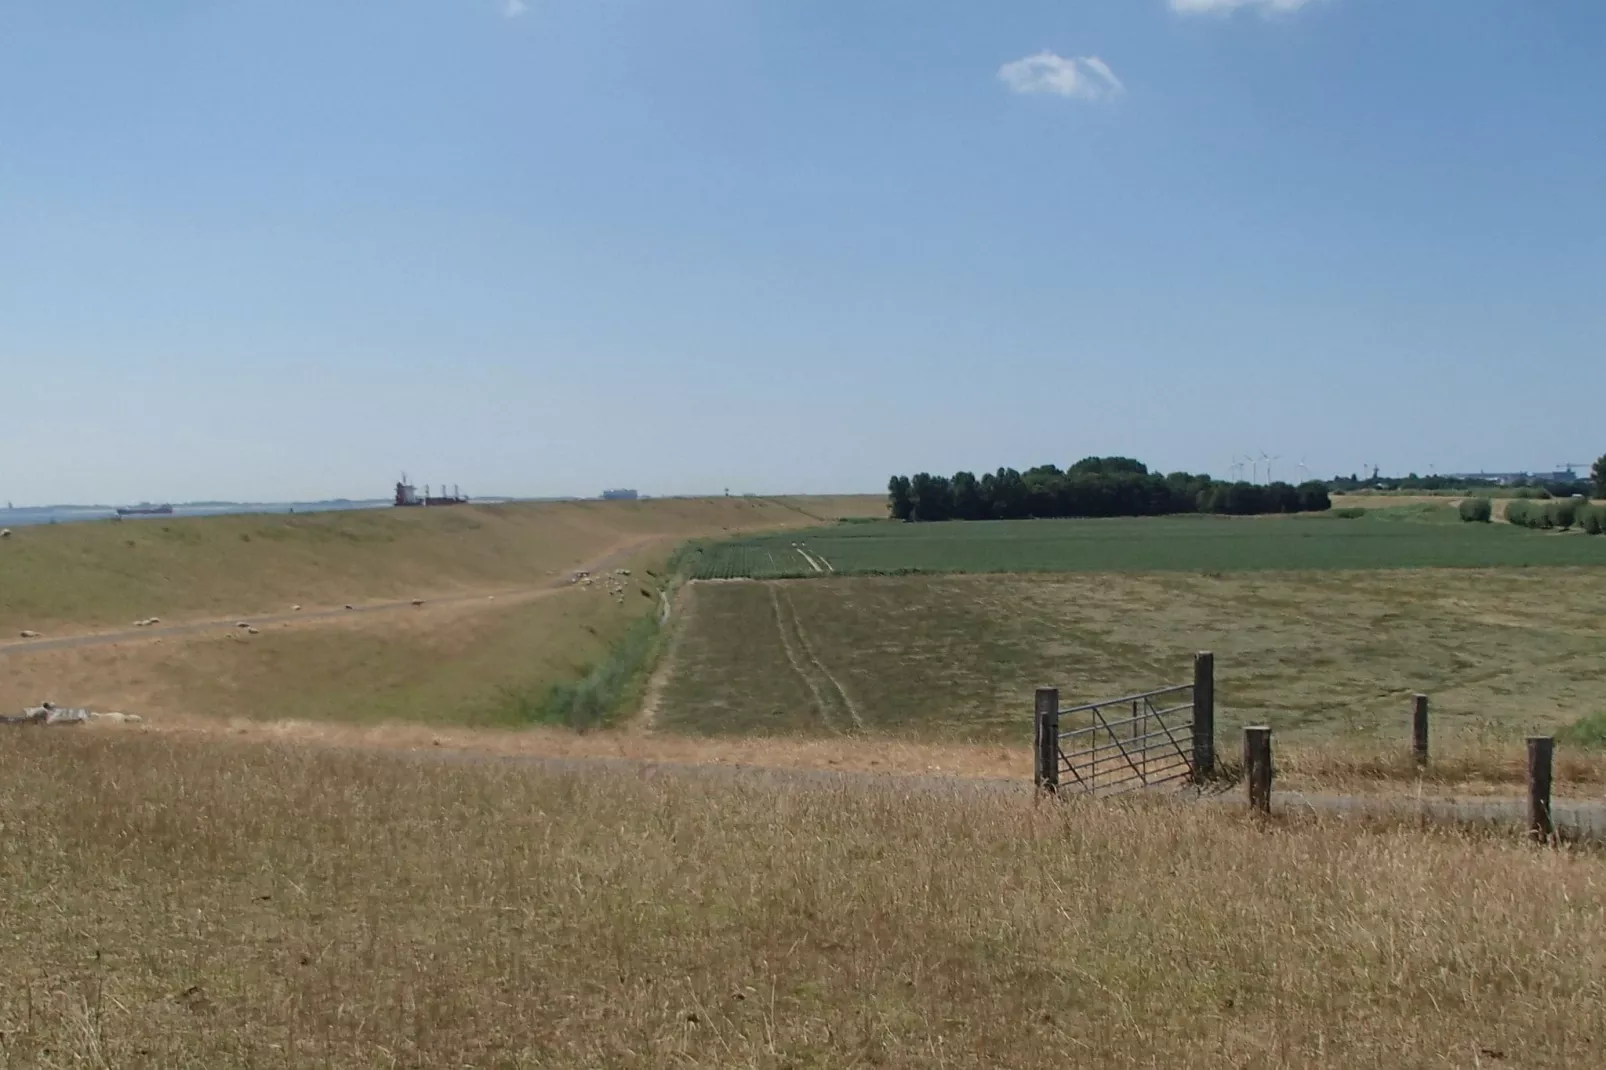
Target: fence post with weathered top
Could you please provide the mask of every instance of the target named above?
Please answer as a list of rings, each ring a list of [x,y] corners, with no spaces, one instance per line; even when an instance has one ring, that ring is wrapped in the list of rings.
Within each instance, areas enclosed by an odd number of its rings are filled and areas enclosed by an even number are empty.
[[[1195,658],[1193,692],[1193,761],[1195,782],[1203,783],[1214,775],[1214,666],[1213,653],[1200,651]]]
[[[1267,726],[1253,726],[1244,728],[1244,750],[1245,774],[1248,785],[1249,804],[1253,811],[1263,814],[1269,814],[1271,809],[1272,761],[1271,728]]]
[[[1424,766],[1428,763],[1429,753],[1429,740],[1428,717],[1429,704],[1428,695],[1418,694],[1414,697],[1413,720],[1413,752],[1416,763]]]
[[[1527,738],[1528,768],[1528,822],[1530,834],[1537,839],[1549,840],[1554,832],[1551,802],[1554,741],[1552,737],[1536,736]]]
[[[1057,792],[1059,776],[1059,692],[1057,688],[1040,688],[1036,690],[1035,712],[1036,766],[1035,781],[1038,788],[1050,792]]]

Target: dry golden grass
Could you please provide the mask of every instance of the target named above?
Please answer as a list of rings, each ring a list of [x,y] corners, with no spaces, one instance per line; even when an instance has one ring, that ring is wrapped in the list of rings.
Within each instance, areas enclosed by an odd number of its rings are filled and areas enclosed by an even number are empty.
[[[193,745],[149,735],[33,732],[12,736],[0,754],[0,1063],[45,1066],[798,1066],[1579,1067],[1597,1064],[1606,1025],[1606,862],[1597,854],[1526,847],[1512,838],[1309,818],[1263,826],[1215,807],[1048,805],[992,792],[913,792],[896,781],[835,785],[748,779],[547,773],[517,767],[263,745]]]
[[[799,495],[775,497],[767,500],[795,509],[806,518],[817,523],[831,523],[845,519],[887,519],[889,515],[887,497],[883,495]]]
[[[630,583],[618,601],[600,585],[533,590],[521,595],[402,608],[394,612],[296,620],[264,626],[257,636],[228,625],[194,635],[143,636],[110,644],[11,654],[0,682],[0,711],[49,700],[58,704],[134,712],[158,721],[185,715],[231,718],[328,720],[351,722],[424,721],[451,724],[505,724],[520,720],[519,698],[539,697],[552,682],[577,677],[606,654],[618,635],[657,606],[666,548],[624,557],[618,564],[631,569]]]
[[[683,538],[808,522],[792,505],[749,499],[664,499],[644,502],[560,503],[518,506],[93,524],[21,530],[0,551],[0,622],[25,620],[55,636],[117,624],[128,633],[95,648],[33,649],[24,642],[1,651],[0,712],[45,700],[162,718],[182,716],[505,723],[522,718],[551,684],[583,676],[656,601],[669,554]],[[128,629],[132,617],[249,616],[261,609],[289,616],[251,637],[228,625],[201,634],[157,636]],[[560,587],[572,567],[601,557],[633,572],[622,606],[598,588]],[[332,618],[288,614],[290,604],[318,605],[430,594],[424,607]],[[474,600],[446,604],[433,597],[473,592]]]
[[[795,507],[760,499],[714,499],[543,503],[427,509],[391,509],[297,515],[211,517],[72,524],[18,529],[0,548],[0,637],[12,638],[23,628],[55,635],[122,627],[148,617],[203,619],[287,611],[292,604],[320,607],[422,596],[492,592],[540,585],[583,563],[618,550],[728,533],[797,526],[808,521]]]
[[[873,737],[780,738],[708,737],[645,730],[639,722],[630,722],[617,730],[582,733],[556,727],[502,728],[419,722],[280,719],[175,715],[152,721],[128,731],[195,740],[226,738],[244,741],[293,743],[333,748],[399,752],[440,750],[493,759],[622,759],[634,762],[813,772],[847,772],[1028,782],[1033,767],[1030,746],[906,741]]]
[[[1428,495],[1359,494],[1353,495],[1335,494],[1331,496],[1331,508],[1391,509],[1416,505],[1429,505],[1453,509],[1459,504],[1462,496]]]
[[[1367,794],[1472,795],[1522,797],[1527,785],[1526,746],[1519,739],[1494,739],[1458,734],[1432,742],[1430,760],[1424,768],[1416,765],[1405,737],[1386,745],[1374,739],[1334,739],[1321,744],[1297,743],[1276,748],[1275,762],[1278,788],[1326,793]],[[1606,752],[1561,744],[1554,755],[1554,790],[1558,798],[1589,800],[1606,799]],[[1239,740],[1218,740],[1218,752],[1235,756]]]
[[[1330,497],[1333,509],[1356,508],[1372,510],[1393,508],[1416,505],[1433,505],[1452,509],[1458,506],[1461,500],[1469,495],[1402,495],[1368,494],[1347,495],[1340,494]],[[1496,496],[1491,498],[1492,512],[1495,521],[1502,521],[1511,502],[1516,499]]]
[[[58,704],[134,712],[158,721],[181,715],[263,719],[293,718],[342,721],[427,721],[474,724],[506,723],[510,694],[541,691],[550,681],[573,677],[607,653],[611,635],[641,616],[647,603],[636,597],[623,606],[605,597],[566,588],[539,598],[268,627],[255,637],[227,627],[196,636],[136,640],[108,646],[45,651],[17,658],[0,681],[0,709],[13,709],[50,698]]]

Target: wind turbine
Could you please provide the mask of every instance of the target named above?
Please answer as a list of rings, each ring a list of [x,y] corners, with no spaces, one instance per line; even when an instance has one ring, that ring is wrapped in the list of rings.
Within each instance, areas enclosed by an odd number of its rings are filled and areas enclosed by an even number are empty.
[[[1272,482],[1272,467],[1271,462],[1281,458],[1278,456],[1267,455],[1263,449],[1261,455],[1261,459],[1265,464],[1265,480],[1268,485]]]
[[[1310,476],[1305,456],[1302,456],[1298,464],[1302,477],[1302,482],[1309,482]]]

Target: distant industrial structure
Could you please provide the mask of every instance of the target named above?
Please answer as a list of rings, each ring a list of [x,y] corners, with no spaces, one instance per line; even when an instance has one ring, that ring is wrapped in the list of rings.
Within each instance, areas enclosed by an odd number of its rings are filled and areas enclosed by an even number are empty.
[[[429,485],[425,485],[424,494],[420,497],[415,486],[408,481],[407,475],[403,473],[400,481],[395,484],[394,507],[426,507],[459,505],[469,502],[468,497],[461,494],[460,489],[454,484],[449,495],[443,484],[438,495],[431,495]]]
[[[1449,474],[1439,478],[1490,483],[1503,486],[1522,484],[1569,483],[1580,481],[1580,477],[1577,473],[1578,467],[1586,467],[1579,464],[1563,464],[1557,471],[1545,472],[1507,472],[1503,473],[1471,472]]]
[[[639,499],[638,491],[634,489],[611,489],[602,491],[602,499],[612,501],[631,501]]]

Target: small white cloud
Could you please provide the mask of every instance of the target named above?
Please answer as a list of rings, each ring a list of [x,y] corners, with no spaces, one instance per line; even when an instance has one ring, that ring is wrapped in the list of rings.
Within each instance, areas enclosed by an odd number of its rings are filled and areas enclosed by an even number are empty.
[[[528,3],[524,0],[505,0],[502,10],[504,17],[511,19],[520,17],[528,11]]]
[[[1170,0],[1170,6],[1173,11],[1185,14],[1229,14],[1241,9],[1255,9],[1263,14],[1295,12],[1317,0]]]
[[[997,75],[1012,91],[1022,94],[1048,94],[1083,100],[1109,99],[1125,92],[1125,86],[1105,62],[1095,56],[1065,58],[1051,52],[1046,51],[1002,65]]]

